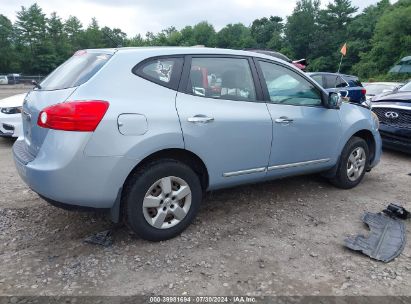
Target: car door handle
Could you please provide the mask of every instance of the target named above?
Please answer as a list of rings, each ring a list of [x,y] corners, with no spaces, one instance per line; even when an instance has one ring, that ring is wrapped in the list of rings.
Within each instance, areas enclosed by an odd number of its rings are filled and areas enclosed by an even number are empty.
[[[190,117],[189,116],[188,121],[194,123],[208,123],[214,121],[214,119],[213,117],[209,117],[204,115],[196,115],[192,117]]]
[[[288,124],[293,122],[293,119],[291,119],[287,117],[282,116],[282,117],[275,119],[276,124],[277,123]]]

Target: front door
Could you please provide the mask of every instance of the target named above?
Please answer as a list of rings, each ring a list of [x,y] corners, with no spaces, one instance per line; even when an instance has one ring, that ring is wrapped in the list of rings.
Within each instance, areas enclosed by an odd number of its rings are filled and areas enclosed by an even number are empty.
[[[265,86],[269,109],[273,122],[273,139],[268,169],[268,176],[283,176],[330,168],[337,162],[337,151],[342,132],[338,110],[325,108],[322,103],[320,90],[304,77],[290,68],[275,63],[264,61],[258,61],[259,70]]]
[[[272,136],[272,121],[265,103],[261,101],[257,91],[256,74],[252,59],[240,57],[217,57],[189,56],[186,60],[183,79],[184,86],[177,95],[176,104],[184,137],[185,147],[200,157],[207,167],[209,173],[210,189],[261,179],[265,177],[270,152]]]

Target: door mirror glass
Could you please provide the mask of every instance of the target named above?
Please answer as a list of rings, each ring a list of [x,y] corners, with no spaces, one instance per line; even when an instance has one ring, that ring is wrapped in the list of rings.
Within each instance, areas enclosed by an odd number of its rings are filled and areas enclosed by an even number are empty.
[[[328,107],[332,109],[338,109],[340,108],[343,101],[341,94],[333,92],[331,92],[330,94],[329,92],[328,103]]]

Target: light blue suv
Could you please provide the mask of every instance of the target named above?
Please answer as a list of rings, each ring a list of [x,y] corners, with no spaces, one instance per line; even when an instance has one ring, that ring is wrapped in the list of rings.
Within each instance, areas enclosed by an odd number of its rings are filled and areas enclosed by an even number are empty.
[[[13,146],[16,167],[23,180],[36,192],[48,201],[59,206],[102,208],[110,210],[112,219],[117,222],[122,220],[142,238],[155,241],[168,239],[179,234],[191,223],[199,209],[203,194],[207,191],[308,173],[321,172],[339,187],[349,189],[359,184],[365,174],[380,161],[381,142],[378,130],[378,120],[368,108],[342,102],[338,94],[326,92],[312,79],[288,63],[266,55],[242,51],[200,48],[121,48],[80,51],[53,72],[25,98],[22,112],[24,133]]]

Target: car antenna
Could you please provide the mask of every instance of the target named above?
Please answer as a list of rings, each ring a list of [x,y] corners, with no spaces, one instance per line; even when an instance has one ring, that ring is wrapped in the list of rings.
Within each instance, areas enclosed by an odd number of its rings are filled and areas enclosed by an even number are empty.
[[[120,43],[111,37],[106,31],[102,31],[105,36],[107,37],[115,44],[117,48],[121,48],[122,47],[121,43]]]

